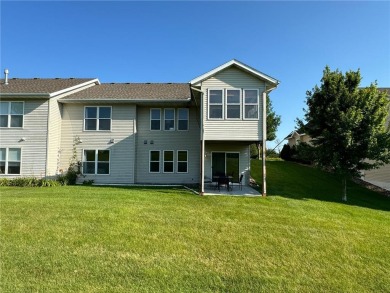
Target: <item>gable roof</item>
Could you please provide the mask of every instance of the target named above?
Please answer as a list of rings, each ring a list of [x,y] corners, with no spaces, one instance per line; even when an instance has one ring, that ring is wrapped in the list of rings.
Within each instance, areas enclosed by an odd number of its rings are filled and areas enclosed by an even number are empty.
[[[56,78],[52,79],[44,78],[46,79],[35,78],[31,79],[13,78],[8,80],[8,84],[6,86],[4,79],[0,79],[0,96],[5,97],[25,96],[42,97],[49,98],[68,91],[92,84],[99,84],[98,79],[84,78],[70,78],[66,79]]]
[[[161,102],[181,101],[185,102],[191,100],[191,96],[190,85],[187,83],[104,83],[99,85],[91,87],[60,99],[62,103],[71,102],[96,101],[133,101],[137,102],[146,101],[163,101]]]
[[[264,80],[274,86],[278,86],[279,82],[278,80],[255,69],[235,59],[234,58],[233,60],[221,65],[214,69],[190,81],[191,84],[193,85],[203,81],[215,75],[221,71],[226,69],[232,66],[238,67],[240,69],[254,76],[259,79]]]

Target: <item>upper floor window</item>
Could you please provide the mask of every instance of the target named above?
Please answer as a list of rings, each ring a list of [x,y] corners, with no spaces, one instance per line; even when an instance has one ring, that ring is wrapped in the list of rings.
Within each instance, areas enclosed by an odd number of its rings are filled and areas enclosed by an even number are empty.
[[[153,130],[160,130],[161,128],[161,110],[159,109],[151,109],[150,112],[150,129]]]
[[[84,122],[84,129],[86,130],[90,130],[107,131],[111,130],[111,112],[112,108],[110,107],[104,106],[93,106],[95,107],[87,106],[89,107],[85,107]]]
[[[21,149],[19,148],[0,148],[0,174],[11,175],[16,175],[20,174],[21,168]]]
[[[110,151],[108,150],[84,150],[83,161],[83,174],[109,174],[110,166]]]
[[[24,102],[0,102],[0,127],[16,128],[20,128],[23,127]]]
[[[173,109],[164,109],[164,130],[172,131],[175,130],[175,110]]]
[[[180,130],[184,131],[189,129],[189,109],[187,108],[179,108],[178,111],[178,130]]]
[[[259,117],[259,105],[258,90],[257,90],[248,89],[244,90],[244,118],[247,119],[258,119]]]
[[[227,89],[226,92],[226,118],[229,119],[240,119],[241,117],[241,94],[240,90],[231,89]]]
[[[222,119],[223,117],[223,90],[209,90],[209,118],[212,119]]]

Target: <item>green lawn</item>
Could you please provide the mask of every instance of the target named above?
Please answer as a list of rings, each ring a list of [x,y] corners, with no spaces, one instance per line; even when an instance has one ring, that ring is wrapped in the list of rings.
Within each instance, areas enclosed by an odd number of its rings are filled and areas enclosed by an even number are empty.
[[[1,201],[1,279],[0,292],[386,292],[390,292],[390,200],[354,185],[350,186],[350,203],[344,204],[339,201],[337,178],[309,168],[283,162],[268,162],[268,198],[246,198],[209,196],[201,197],[182,189],[75,186],[43,188],[0,187]],[[259,162],[252,162],[253,176],[259,176]]]

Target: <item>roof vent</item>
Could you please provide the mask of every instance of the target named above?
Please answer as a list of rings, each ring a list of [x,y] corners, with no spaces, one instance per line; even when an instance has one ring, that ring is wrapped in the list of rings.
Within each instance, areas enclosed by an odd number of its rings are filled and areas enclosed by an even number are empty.
[[[7,85],[8,85],[8,78],[9,70],[7,69],[4,70],[5,79],[4,84]]]

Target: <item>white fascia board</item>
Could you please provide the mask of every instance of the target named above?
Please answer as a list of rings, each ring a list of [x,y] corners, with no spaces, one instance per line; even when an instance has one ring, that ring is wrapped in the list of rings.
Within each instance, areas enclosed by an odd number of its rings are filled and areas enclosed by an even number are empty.
[[[234,59],[230,61],[206,73],[190,81],[190,84],[194,85],[208,78],[229,67],[233,65],[234,65],[247,72],[257,77],[258,78],[265,80],[270,83],[276,86],[277,85],[279,84],[279,81],[257,70]]]
[[[93,79],[86,82],[79,84],[76,85],[65,89],[59,90],[61,91],[54,92],[50,94],[49,93],[50,98],[54,97],[61,94],[74,90],[78,89],[91,84],[94,83],[96,83],[98,86],[100,83],[101,82],[97,79]]]

